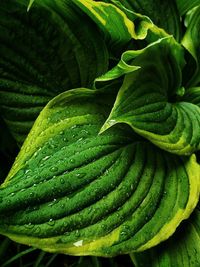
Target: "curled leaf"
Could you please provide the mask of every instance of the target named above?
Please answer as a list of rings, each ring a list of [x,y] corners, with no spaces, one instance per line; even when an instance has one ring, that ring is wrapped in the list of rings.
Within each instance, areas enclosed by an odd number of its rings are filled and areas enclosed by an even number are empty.
[[[181,155],[186,155],[191,154],[200,148],[200,110],[198,106],[188,102],[179,101],[180,96],[184,90],[182,90],[181,81],[182,80],[181,73],[184,61],[182,48],[171,37],[161,39],[154,43],[139,51],[127,51],[123,57],[129,59],[129,64],[133,66],[141,66],[138,70],[126,75],[122,86],[119,91],[118,95],[113,108],[107,120],[101,130],[102,132],[114,125],[118,123],[126,123],[131,126],[134,131],[146,138],[159,147],[169,152]],[[130,59],[132,56],[132,62]]]

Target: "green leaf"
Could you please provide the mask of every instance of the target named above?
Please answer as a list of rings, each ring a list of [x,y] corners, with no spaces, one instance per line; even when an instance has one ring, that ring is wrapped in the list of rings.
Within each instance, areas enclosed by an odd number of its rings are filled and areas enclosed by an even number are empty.
[[[187,155],[192,153],[200,148],[200,111],[199,107],[191,103],[178,101],[184,90],[181,85],[181,69],[183,65],[183,49],[171,38],[164,38],[150,45],[144,49],[135,51],[128,51],[124,53],[122,60],[129,59],[128,65],[136,66],[140,66],[141,68],[131,73],[126,75],[122,86],[119,91],[118,95],[113,108],[107,120],[101,130],[102,132],[114,125],[118,123],[126,123],[131,126],[135,132],[146,138],[159,147],[169,152],[181,155]]]
[[[136,267],[161,267],[159,266],[166,267],[186,267],[190,266],[191,267],[195,267],[199,266],[200,260],[200,213],[199,209],[195,209],[194,213],[191,216],[185,223],[181,225],[181,227],[177,229],[176,233],[167,241],[158,246],[145,252],[131,255],[134,263],[135,263]]]
[[[192,87],[197,86],[200,81],[200,53],[199,49],[200,45],[200,30],[199,32],[200,24],[200,5],[199,5],[188,12],[185,20],[185,24],[187,28],[186,32],[182,40],[182,44],[188,51],[192,56],[194,59],[196,63],[195,69],[193,75],[193,76],[187,83],[187,87]]]
[[[163,29],[170,34],[171,34],[178,40],[180,40],[181,34],[181,27],[179,15],[177,7],[175,1],[171,0],[170,1],[154,0],[145,0],[141,1],[137,0],[129,0],[125,1],[121,0],[116,1],[114,0],[105,1],[105,2],[109,2],[114,4],[118,2],[120,2],[125,7],[131,11],[142,14],[147,16],[152,20],[154,24]]]
[[[176,0],[177,5],[180,15],[181,16],[188,12],[191,9],[196,6],[200,5],[200,0],[194,0],[190,1],[186,0]]]
[[[40,114],[23,146],[9,175],[0,190],[0,233],[18,242],[40,248],[46,251],[78,255],[112,256],[133,251],[141,251],[149,248],[168,238],[173,233],[180,222],[188,217],[196,205],[199,197],[199,168],[194,155],[187,158],[181,158],[163,151],[137,135],[127,125],[118,125],[99,135],[98,133],[109,113],[111,108],[109,104],[113,102],[115,97],[99,90],[91,90],[82,88],[68,91],[50,101]]]
[[[77,87],[85,86],[91,87],[95,78],[105,72],[108,67],[108,54],[104,39],[93,22],[69,0],[41,0],[35,1],[31,9],[27,12],[27,0],[2,0],[0,8],[0,111],[12,134],[20,144],[23,142],[32,125],[39,113],[49,100],[61,92]]]

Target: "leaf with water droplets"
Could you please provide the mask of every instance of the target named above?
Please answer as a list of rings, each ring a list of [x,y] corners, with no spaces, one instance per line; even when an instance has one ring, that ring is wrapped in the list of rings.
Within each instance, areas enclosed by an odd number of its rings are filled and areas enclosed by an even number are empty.
[[[99,135],[99,131],[111,110],[111,106],[104,104],[104,99],[109,99],[112,104],[116,96],[109,94],[103,90],[91,90],[82,88],[63,93],[55,98],[44,108],[33,127],[18,156],[17,161],[6,180],[0,189],[0,212],[6,216],[0,217],[0,233],[18,242],[40,248],[46,251],[79,255],[94,255],[109,256],[147,249],[168,238],[173,233],[180,222],[189,216],[198,201],[199,191],[199,167],[194,156],[183,158],[162,151],[148,141],[135,134],[127,125],[116,125]],[[40,131],[45,131],[45,136],[40,136]],[[74,115],[68,119],[71,110]],[[25,152],[28,145],[30,152]],[[51,155],[46,161],[42,159]],[[39,163],[43,160],[43,166]],[[73,113],[76,108],[76,114]]]

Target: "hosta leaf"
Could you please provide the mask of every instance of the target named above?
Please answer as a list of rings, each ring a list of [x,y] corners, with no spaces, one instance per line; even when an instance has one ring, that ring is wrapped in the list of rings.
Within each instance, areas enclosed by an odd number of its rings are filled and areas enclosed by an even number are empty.
[[[32,125],[39,113],[49,100],[60,92],[77,87],[84,86],[91,86],[95,78],[107,70],[108,62],[108,55],[105,43],[95,24],[69,0],[39,0],[35,2],[29,12],[27,12],[27,0],[2,0],[0,8],[0,106],[1,114],[8,125],[13,135],[21,145],[24,140]]]
[[[14,166],[5,182],[0,188],[0,233],[18,242],[31,245],[47,251],[79,255],[90,255],[111,256],[132,251],[140,251],[151,247],[166,239],[173,233],[180,222],[188,217],[197,203],[199,195],[199,167],[194,156],[183,158],[168,154],[134,133],[127,125],[118,125],[99,135],[99,131],[110,111],[110,107],[108,103],[113,101],[112,96],[104,93],[100,90],[90,90],[81,88],[69,91],[60,95],[49,102],[39,116],[23,146]]]
[[[194,213],[191,216],[177,231],[169,240],[156,247],[145,252],[132,255],[134,263],[135,263],[136,267],[161,267],[159,266],[166,267],[198,267],[200,263],[200,213],[199,209],[195,209]]]
[[[200,0],[194,0],[190,1],[186,0],[176,0],[177,5],[179,12],[181,16],[188,12],[191,9],[196,6],[200,5]]]
[[[129,59],[129,64],[133,66],[141,66],[138,70],[126,75],[122,86],[119,91],[115,104],[108,119],[100,131],[102,132],[117,123],[127,123],[139,134],[148,139],[153,143],[165,150],[175,154],[184,155],[190,154],[200,148],[200,111],[199,107],[191,103],[185,102],[178,102],[179,97],[184,91],[181,85],[181,72],[183,56],[181,47],[171,38],[164,38],[150,45],[142,50],[124,52],[122,60]],[[130,60],[132,56],[132,61]]]
[[[171,0],[170,1],[154,0],[145,0],[141,1],[137,0],[129,0],[125,1],[121,0],[115,1],[117,0],[109,0],[104,2],[116,3],[119,2],[125,7],[130,10],[147,16],[153,21],[153,23],[162,28],[170,34],[174,34],[172,35],[178,40],[180,39],[181,35],[181,28],[179,15],[177,7],[175,1]]]
[[[196,70],[194,70],[193,77],[188,81],[187,85],[188,87],[193,86],[197,86],[200,81],[200,32],[199,30],[200,26],[200,5],[198,5],[198,6],[189,11],[186,17],[185,22],[187,29],[182,41],[182,45],[186,48],[193,57],[196,63]]]

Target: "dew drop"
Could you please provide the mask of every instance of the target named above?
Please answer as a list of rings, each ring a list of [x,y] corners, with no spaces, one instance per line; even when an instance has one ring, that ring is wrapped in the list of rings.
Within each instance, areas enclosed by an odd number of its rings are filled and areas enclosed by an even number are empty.
[[[64,209],[65,207],[65,205],[63,204],[61,204],[61,208]]]
[[[51,173],[52,172],[55,172],[59,169],[55,166],[54,166],[50,168]]]
[[[51,218],[50,218],[48,223],[47,224],[51,226],[54,226],[55,225],[55,221]]]
[[[44,161],[45,161],[51,157],[52,156],[47,156],[42,159]]]
[[[30,222],[24,226],[27,227],[25,228],[31,229],[35,226]]]
[[[66,183],[65,182],[65,181],[62,177],[60,180],[61,185],[62,184]]]
[[[25,152],[28,153],[29,152],[31,147],[29,146],[28,145],[25,149]]]
[[[29,195],[31,196],[29,197],[31,197],[35,196],[34,195],[33,191],[32,193],[31,191]]]
[[[77,247],[81,247],[83,244],[83,240],[80,240],[74,243],[72,244]]]
[[[76,230],[75,235],[77,237],[81,236],[80,235],[79,230]]]
[[[16,194],[13,192],[9,195],[14,196]]]
[[[85,173],[78,173],[77,172],[76,177],[80,179],[84,177],[85,175]]]

